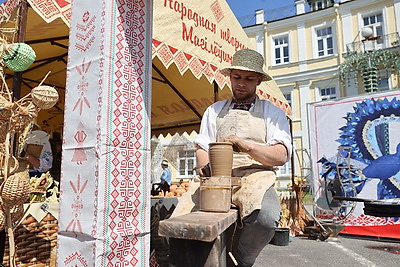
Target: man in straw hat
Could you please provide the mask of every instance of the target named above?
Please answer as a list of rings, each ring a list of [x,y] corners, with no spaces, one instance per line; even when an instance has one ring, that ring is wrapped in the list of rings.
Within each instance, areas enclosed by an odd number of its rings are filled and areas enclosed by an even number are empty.
[[[237,251],[233,251],[234,256],[240,266],[252,266],[260,252],[270,241],[273,237],[280,218],[280,202],[273,186],[276,179],[273,167],[283,165],[291,156],[292,147],[288,121],[283,111],[268,101],[260,100],[256,93],[256,87],[262,82],[273,79],[263,70],[264,60],[262,55],[252,49],[242,49],[233,54],[232,66],[221,70],[222,74],[230,77],[233,95],[231,99],[216,102],[206,109],[202,120],[199,134],[195,141],[196,147],[197,166],[200,170],[200,174],[206,176],[210,175],[208,167],[208,143],[224,141],[233,143],[234,155],[232,177],[242,177],[240,187],[233,188],[232,195],[232,203],[238,207],[243,224],[243,228],[237,242]]]
[[[170,187],[172,182],[171,173],[171,172],[168,167],[168,161],[164,159],[161,164],[161,166],[163,170],[160,178],[161,184],[161,188],[164,192],[165,193],[170,191]]]

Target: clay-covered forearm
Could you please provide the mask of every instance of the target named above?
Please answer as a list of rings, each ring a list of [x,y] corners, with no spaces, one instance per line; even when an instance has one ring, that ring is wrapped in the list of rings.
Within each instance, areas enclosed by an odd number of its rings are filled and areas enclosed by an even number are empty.
[[[224,141],[233,143],[233,148],[235,152],[240,152],[249,154],[252,158],[264,165],[269,166],[280,166],[284,164],[287,160],[287,150],[285,146],[281,144],[271,145],[272,146],[265,145],[261,145],[246,141],[242,139],[235,135],[230,135],[224,139]]]
[[[198,146],[196,146],[196,164],[198,169],[202,168],[209,163],[209,161],[208,152]]]
[[[271,146],[255,144],[250,144],[250,149],[247,153],[254,159],[264,165],[269,166],[280,166],[284,165],[287,161],[287,150],[285,146],[281,144],[271,145]]]

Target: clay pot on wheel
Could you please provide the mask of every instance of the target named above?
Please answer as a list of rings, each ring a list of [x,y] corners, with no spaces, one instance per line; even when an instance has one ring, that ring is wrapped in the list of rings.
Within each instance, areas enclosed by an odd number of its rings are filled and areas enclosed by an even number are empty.
[[[229,142],[215,142],[209,144],[209,159],[211,171],[212,176],[221,177],[232,177],[233,153],[233,145]]]

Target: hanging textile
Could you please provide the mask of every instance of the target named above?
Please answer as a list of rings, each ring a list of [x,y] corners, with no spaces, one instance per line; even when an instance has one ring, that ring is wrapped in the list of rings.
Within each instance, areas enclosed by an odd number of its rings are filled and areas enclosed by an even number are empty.
[[[149,266],[150,224],[150,140],[151,76],[149,75],[151,66],[151,1],[146,0],[114,1],[104,0],[100,1],[74,0],[72,4],[73,13],[69,43],[69,54],[65,103],[65,116],[59,224],[58,241],[58,266]]]

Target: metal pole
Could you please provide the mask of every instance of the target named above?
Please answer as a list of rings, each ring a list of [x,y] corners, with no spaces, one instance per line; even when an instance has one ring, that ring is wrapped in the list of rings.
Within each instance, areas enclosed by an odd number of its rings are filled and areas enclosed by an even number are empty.
[[[219,99],[219,91],[218,84],[214,81],[213,80],[214,90],[214,102],[217,102]]]
[[[28,5],[27,0],[22,0],[20,4],[18,17],[18,37],[17,42],[21,43],[25,42],[26,38],[26,29],[27,21],[28,9]],[[14,73],[13,84],[12,89],[14,98],[19,99],[21,95],[22,73],[23,72],[16,72]]]

